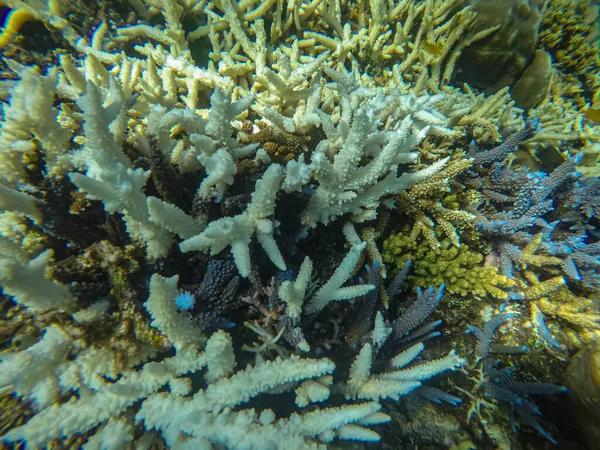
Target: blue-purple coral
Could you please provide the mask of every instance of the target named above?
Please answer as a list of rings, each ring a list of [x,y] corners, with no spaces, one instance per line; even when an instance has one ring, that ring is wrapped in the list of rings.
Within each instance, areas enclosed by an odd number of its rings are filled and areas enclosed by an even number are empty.
[[[185,291],[176,296],[175,302],[178,308],[185,311],[193,310],[195,303],[195,299],[194,295],[189,292]]]

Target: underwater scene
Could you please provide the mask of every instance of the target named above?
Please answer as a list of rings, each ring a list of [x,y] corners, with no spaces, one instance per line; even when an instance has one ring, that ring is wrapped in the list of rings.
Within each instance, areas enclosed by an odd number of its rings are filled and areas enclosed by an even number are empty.
[[[0,449],[173,450],[405,449],[410,450],[599,450],[600,439],[600,3],[585,0],[0,0],[0,315]]]

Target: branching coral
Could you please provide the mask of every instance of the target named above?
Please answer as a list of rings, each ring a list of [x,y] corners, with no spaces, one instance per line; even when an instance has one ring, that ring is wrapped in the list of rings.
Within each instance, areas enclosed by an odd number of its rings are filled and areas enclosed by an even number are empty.
[[[596,325],[593,291],[598,288],[599,249],[592,181],[582,179],[575,169],[581,145],[591,154],[598,128],[572,110],[572,91],[562,103],[551,80],[549,100],[535,111],[544,129],[539,133],[536,119],[525,121],[506,88],[493,95],[451,85],[455,64],[464,49],[497,30],[478,23],[475,8],[458,1],[322,2],[131,0],[132,11],[105,2],[100,13],[73,27],[57,2],[4,1],[53,28],[52,41],[66,47],[39,69],[20,65],[7,54],[0,96],[4,100],[0,144],[0,277],[4,290],[0,311],[2,326],[0,389],[15,398],[0,407],[18,406],[20,419],[6,413],[2,441],[35,448],[51,445],[124,448],[131,445],[203,448],[322,448],[335,439],[374,441],[391,438],[392,430],[375,428],[391,419],[380,411],[383,399],[390,398],[389,413],[413,409],[418,397],[459,405],[460,399],[444,392],[446,379],[423,387],[425,379],[464,366],[464,359],[452,349],[425,348],[423,342],[443,332],[462,355],[464,323],[472,318],[471,304],[489,309],[489,303],[464,301],[456,295],[523,300],[500,307],[516,310],[529,306],[539,342],[565,344],[589,337],[576,327]],[[530,147],[563,141],[564,166],[526,167],[514,154],[524,141]],[[442,444],[459,443],[473,430],[465,425]],[[490,379],[484,391],[495,392],[514,381],[499,376],[502,386]],[[384,260],[399,273],[385,289]],[[528,322],[510,332],[520,338],[534,327]],[[490,335],[502,320],[497,320],[474,334]],[[406,279],[410,287],[406,303],[397,296]],[[455,295],[451,310],[442,298],[445,291]],[[498,347],[486,344],[477,349],[481,356]],[[387,216],[392,229],[406,234],[387,235]],[[528,394],[511,390],[524,405]]]
[[[440,244],[435,234],[434,227],[438,226],[455,246],[460,247],[460,239],[457,229],[471,228],[474,215],[466,211],[455,208],[453,202],[456,198],[458,187],[452,190],[450,186],[451,180],[472,165],[471,159],[465,158],[450,164],[439,172],[428,179],[409,188],[399,194],[397,198],[399,210],[413,219],[415,223],[411,232],[411,237],[416,240],[423,235],[433,250],[439,248]]]
[[[562,287],[551,294],[551,297],[542,297],[535,302],[536,307],[555,325],[551,331],[558,337],[559,341],[566,342],[567,347],[580,348],[587,342],[597,340],[600,335],[600,310],[593,298],[582,297],[574,295],[567,287]]]
[[[164,333],[177,350],[177,355],[159,362],[148,364],[140,371],[131,370],[119,376],[112,374],[118,380],[114,383],[101,380],[93,374],[111,376],[111,361],[106,351],[91,349],[80,351],[77,359],[71,362],[65,359],[67,352],[78,346],[55,327],[49,328],[41,341],[22,353],[3,357],[2,385],[19,383],[21,394],[30,395],[36,384],[45,385],[46,398],[39,391],[35,393],[38,404],[43,410],[25,425],[10,431],[2,438],[7,441],[25,440],[31,448],[41,447],[51,439],[86,431],[90,428],[120,414],[137,400],[148,397],[135,418],[145,422],[149,428],[161,428],[168,444],[173,445],[186,439],[179,431],[196,436],[196,442],[223,443],[232,448],[258,447],[258,441],[273,441],[285,428],[286,444],[301,445],[309,437],[342,427],[338,436],[344,438],[343,426],[375,414],[380,406],[374,403],[321,411],[279,422],[278,426],[271,425],[274,419],[272,411],[266,410],[258,417],[253,410],[232,414],[229,408],[280,384],[288,384],[295,379],[318,377],[332,371],[335,367],[330,360],[301,360],[297,357],[265,363],[259,367],[246,369],[229,378],[235,366],[231,344],[224,332],[217,333],[207,341],[205,353],[198,353],[197,346],[205,340],[189,320],[177,313],[172,298],[176,290],[177,279],[154,276],[151,280],[150,296],[145,306],[153,318],[152,324]],[[193,398],[183,399],[190,389],[190,379],[176,377],[201,368],[208,365],[207,377],[213,385],[198,392]],[[246,424],[245,437],[241,439],[239,426],[229,428],[233,433],[223,434],[222,425],[207,427],[213,409],[219,412],[221,422],[233,420],[242,416],[251,421]],[[90,387],[94,392],[63,404],[50,405],[52,398],[62,389],[79,389],[86,393]],[[45,373],[38,377],[35,370],[29,370],[31,377],[20,381],[16,379],[24,364],[31,368],[44,364],[55,371],[55,378],[49,378]],[[132,440],[132,417],[122,415],[124,426],[110,438],[115,442],[128,442]],[[164,421],[163,406],[172,401],[180,419]],[[172,395],[166,397],[162,394],[150,395],[163,385],[170,383]],[[360,428],[372,440],[379,438],[376,434]],[[381,415],[373,423],[387,421],[387,416]],[[198,419],[205,416],[202,427],[197,427]],[[230,393],[224,397],[218,393],[224,390]],[[96,438],[102,439],[102,428]],[[195,425],[187,420],[193,416]],[[113,420],[106,427],[115,426]]]
[[[226,247],[230,245],[234,260],[242,276],[247,277],[250,273],[250,255],[248,246],[252,235],[256,234],[259,241],[273,263],[281,270],[285,270],[286,266],[282,256],[273,237],[274,225],[269,218],[273,213],[275,205],[275,198],[283,175],[281,166],[274,164],[267,169],[262,179],[258,181],[252,198],[252,202],[243,213],[233,217],[226,217],[210,223],[203,232],[184,241],[180,245],[180,249],[185,252],[210,249],[211,255],[216,255]]]
[[[559,0],[548,5],[544,12],[542,19],[543,30],[540,34],[540,44],[546,49],[552,52],[556,60],[557,65],[564,71],[579,77],[591,97],[600,87],[600,79],[598,73],[600,66],[600,60],[598,55],[597,28],[597,8],[589,1],[575,2],[568,0]]]
[[[545,429],[539,419],[542,412],[529,396],[548,395],[556,395],[566,392],[566,388],[554,384],[523,382],[518,381],[508,368],[498,369],[496,361],[489,356],[490,352],[507,353],[519,353],[527,350],[527,348],[509,347],[492,343],[493,335],[497,328],[507,321],[513,318],[514,314],[510,313],[494,315],[482,329],[469,325],[467,333],[472,333],[477,337],[476,356],[476,363],[478,376],[470,378],[475,382],[472,391],[461,390],[471,398],[472,402],[467,414],[467,420],[470,420],[475,413],[484,425],[488,423],[482,416],[481,406],[493,410],[499,407],[504,411],[511,423],[515,432],[518,428],[517,418],[534,429],[542,436],[556,444],[555,439]]]
[[[374,207],[378,205],[380,198],[400,192],[409,186],[429,177],[441,169],[446,160],[439,161],[420,171],[398,175],[396,167],[414,160],[417,156],[410,150],[424,138],[430,129],[444,134],[447,120],[432,108],[435,98],[417,98],[410,96],[376,96],[375,92],[356,91],[358,87],[347,74],[329,72],[335,79],[338,91],[351,94],[342,101],[343,108],[340,122],[336,124],[324,112],[320,113],[327,139],[320,142],[310,160],[320,184],[309,202],[303,221],[312,228],[319,222],[326,224],[335,218],[350,212],[358,222],[375,217]],[[360,165],[363,155],[371,155],[371,160],[365,165]],[[350,104],[360,104],[357,109],[349,109]],[[384,120],[386,124],[382,130],[378,129]],[[412,120],[411,113],[415,114],[416,120]]]
[[[412,286],[435,285],[445,284],[448,293],[463,296],[475,295],[481,298],[488,296],[504,299],[508,297],[507,288],[514,286],[514,281],[498,273],[498,269],[494,267],[485,267],[483,263],[484,258],[483,254],[471,250],[466,243],[457,248],[448,238],[442,239],[443,233],[441,228],[435,228],[436,241],[440,241],[440,247],[433,250],[427,241],[416,242],[407,226],[402,231],[390,236],[383,244],[383,255],[384,261],[392,266],[394,272],[402,268],[407,261],[412,261],[414,268],[412,274],[407,277]]]
[[[470,420],[475,413],[482,422],[488,423],[483,417],[481,409],[482,406],[493,411],[500,407],[508,417],[515,431],[519,428],[518,419],[535,430],[542,436],[553,443],[557,443],[553,436],[545,429],[540,421],[541,412],[530,396],[551,395],[557,395],[565,392],[566,388],[557,385],[542,383],[532,383],[517,381],[512,375],[510,369],[497,369],[493,360],[488,358],[482,362],[479,371],[480,375],[479,379],[474,379],[475,383],[473,390],[474,394],[464,391],[473,401],[469,410],[467,420]]]
[[[595,271],[600,265],[597,242],[586,242],[586,233],[555,230],[561,220],[553,221],[553,196],[581,174],[575,171],[576,160],[566,160],[549,174],[540,171],[532,172],[525,168],[513,169],[504,165],[505,158],[515,150],[515,145],[532,135],[537,125],[534,119],[519,133],[509,137],[503,144],[486,151],[479,151],[475,144],[469,153],[474,157],[473,170],[463,174],[461,180],[465,185],[477,189],[486,196],[479,207],[477,228],[491,239],[504,275],[513,277],[513,263],[518,264],[524,268],[528,266],[560,266],[567,277],[573,280],[581,280],[592,288],[595,275],[581,276],[581,271]],[[502,209],[496,210],[496,205],[503,205]],[[534,299],[536,294],[532,293],[528,296]],[[531,234],[534,229],[540,230],[535,234]],[[549,288],[540,286],[543,292]],[[542,291],[538,297],[544,295]]]

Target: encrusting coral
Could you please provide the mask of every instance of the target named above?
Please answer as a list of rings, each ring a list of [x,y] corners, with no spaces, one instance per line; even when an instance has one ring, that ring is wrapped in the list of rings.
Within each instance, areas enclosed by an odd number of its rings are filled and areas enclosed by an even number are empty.
[[[396,443],[397,415],[453,415],[468,408],[457,394],[482,406],[480,394],[519,420],[535,444],[569,433],[562,422],[550,435],[529,395],[564,391],[550,383],[570,353],[592,341],[598,332],[600,244],[597,232],[598,182],[593,173],[600,127],[575,108],[594,96],[574,89],[582,64],[546,64],[563,48],[550,48],[546,25],[553,9],[542,10],[540,64],[550,75],[544,90],[517,108],[507,86],[492,93],[453,84],[462,74],[461,57],[497,41],[511,28],[483,20],[485,1],[470,6],[461,1],[256,1],[132,0],[120,5],[105,3],[78,9],[68,1],[3,0],[13,11],[0,38],[2,58],[0,145],[0,428],[2,444],[14,447],[324,449],[335,440]],[[443,448],[471,441],[483,449],[490,440],[467,420],[441,436],[408,427],[401,434],[420,447]],[[528,40],[516,66],[506,68],[513,79],[536,49],[538,9],[525,9]],[[17,52],[31,28],[44,24],[45,48],[26,42],[41,67],[26,65]],[[524,383],[489,357],[495,353],[502,364],[548,383]],[[510,423],[493,413],[494,424],[509,436]],[[480,375],[473,390],[461,374]],[[494,331],[503,333],[502,346],[491,342]],[[555,148],[555,161],[545,160],[546,147]],[[470,366],[464,358],[472,352],[477,358]],[[80,24],[82,11],[95,11]],[[466,327],[478,342],[463,335]]]

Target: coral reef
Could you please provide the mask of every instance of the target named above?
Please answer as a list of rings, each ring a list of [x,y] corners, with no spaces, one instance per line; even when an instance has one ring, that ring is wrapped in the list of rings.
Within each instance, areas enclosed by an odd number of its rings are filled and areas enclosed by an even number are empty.
[[[484,254],[470,250],[466,243],[457,248],[448,238],[442,239],[442,228],[434,228],[435,242],[440,242],[439,247],[432,249],[427,241],[418,242],[406,226],[403,230],[387,238],[383,245],[383,260],[393,268],[394,272],[402,268],[407,261],[413,261],[414,269],[408,278],[412,286],[440,285],[445,284],[448,293],[463,296],[476,296],[480,298],[484,298],[489,295],[495,298],[508,299],[507,289],[514,285],[514,281],[498,272],[498,267],[484,267]]]
[[[328,1],[136,0],[88,4],[59,0],[2,0],[7,17],[0,39],[0,442],[8,448],[146,448],[323,449],[340,445],[337,441],[381,442],[381,447],[460,448],[504,446],[542,448],[546,442],[581,439],[559,413],[568,402],[559,378],[566,368],[570,400],[578,415],[593,407],[594,373],[600,324],[600,236],[598,229],[600,130],[597,119],[597,78],[590,4],[476,1]],[[533,399],[548,394],[554,403]]]
[[[542,22],[543,29],[540,33],[540,43],[546,50],[551,52],[558,66],[572,77],[578,78],[591,95],[598,95],[597,91],[600,86],[600,78],[598,72],[600,65],[600,60],[598,54],[598,31],[597,27],[598,9],[592,2],[583,1],[557,0],[549,3],[543,15]]]
[[[599,341],[595,341],[586,346],[573,356],[566,373],[566,382],[569,389],[569,395],[571,402],[572,412],[578,424],[579,429],[584,433],[586,441],[592,448],[599,439],[598,430],[598,423],[600,419],[598,412],[598,397],[597,393],[600,386],[598,382],[599,378],[600,362]]]
[[[501,87],[514,83],[525,68],[531,61],[537,45],[543,2],[538,0],[533,1],[513,0],[501,2],[495,2],[491,0],[475,0],[472,6],[477,15],[475,30],[494,28],[494,32],[465,50],[458,63],[463,72],[459,78],[475,86],[484,87],[496,86]]]

